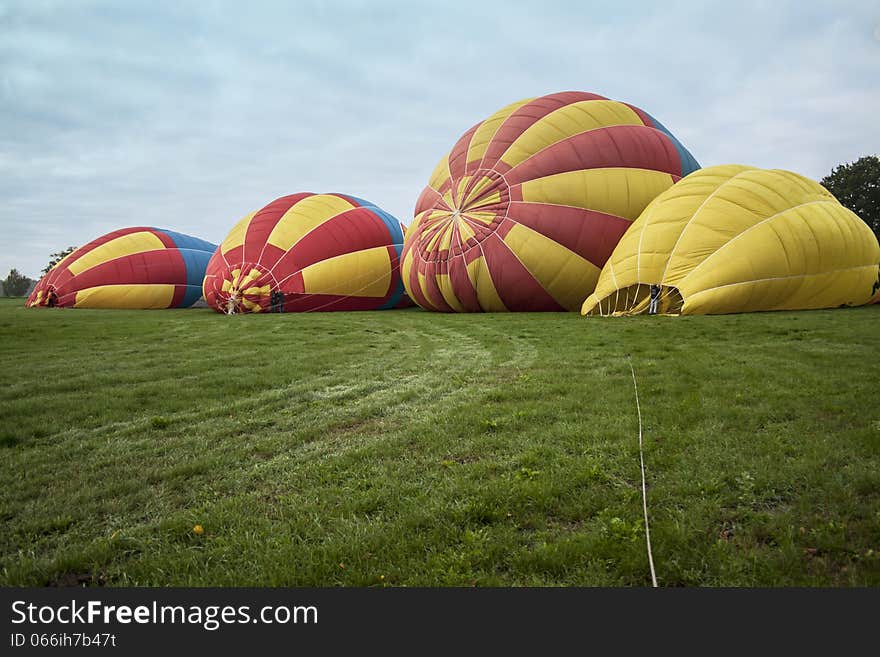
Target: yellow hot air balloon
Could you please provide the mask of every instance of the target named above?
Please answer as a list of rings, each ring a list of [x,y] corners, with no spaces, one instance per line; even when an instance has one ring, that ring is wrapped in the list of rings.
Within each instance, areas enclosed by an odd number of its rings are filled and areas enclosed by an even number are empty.
[[[717,314],[757,311],[807,309],[863,305],[870,302],[880,286],[880,245],[869,227],[816,182],[789,171],[761,169],[739,165],[723,165],[698,170],[655,198],[625,233],[602,270],[594,292],[583,304],[582,314],[609,315],[649,313],[670,314]]]

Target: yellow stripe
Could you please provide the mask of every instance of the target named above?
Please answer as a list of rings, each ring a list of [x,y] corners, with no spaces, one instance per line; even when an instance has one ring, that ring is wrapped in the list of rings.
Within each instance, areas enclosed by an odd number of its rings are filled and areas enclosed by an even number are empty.
[[[256,210],[247,215],[236,223],[222,243],[220,249],[224,255],[231,250],[240,246],[244,243],[245,235],[251,221],[256,214]]]
[[[388,293],[391,283],[391,262],[387,247],[383,246],[342,255],[316,263],[302,270],[304,292],[311,294],[322,294],[361,297],[383,297]]]
[[[496,191],[483,198],[480,198],[478,203],[474,202],[473,203],[469,202],[468,205],[469,211],[474,209],[497,204],[501,202],[501,195],[500,191]],[[471,198],[475,198],[477,194],[471,194]]]
[[[504,312],[508,310],[500,298],[492,281],[484,258],[480,257],[471,262],[467,265],[467,269],[470,280],[476,291],[479,303],[482,309],[487,312]]]
[[[412,293],[409,284],[413,261],[412,248],[405,253],[401,266],[401,274],[407,294],[412,297]]]
[[[145,284],[135,285],[112,285],[92,287],[77,292],[74,307],[85,308],[147,309],[161,309],[168,308],[172,303],[175,290],[175,285]]]
[[[453,232],[453,225],[448,225],[443,231],[443,235],[439,247],[441,251],[450,249]]]
[[[445,274],[438,274],[436,277],[437,284],[446,303],[458,312],[465,312],[465,309],[459,301],[454,292],[452,284],[449,275]]]
[[[471,176],[464,176],[457,181],[455,185],[455,192],[453,196],[454,199],[457,199],[457,206],[460,207],[464,201],[463,195],[464,190],[471,180]]]
[[[251,302],[251,301],[247,299],[242,297],[240,301],[243,306],[252,312],[256,313],[261,312],[262,308],[260,304],[255,302]]]
[[[468,223],[464,221],[459,220],[457,223],[462,245],[469,239],[475,237],[475,233]]]
[[[449,153],[447,153],[437,164],[429,179],[428,186],[438,192],[440,188],[451,176],[449,169]]]
[[[466,214],[467,219],[473,221],[477,221],[484,224],[489,225],[498,218],[497,217],[496,213],[483,211],[478,212],[467,211]]]
[[[431,310],[437,310],[433,303],[432,298],[427,291],[426,278],[421,272],[417,272],[417,277],[421,290],[421,291],[423,297],[429,305]]]
[[[608,100],[589,100],[570,104],[560,108],[543,117],[531,126],[507,148],[501,159],[511,166],[515,166],[544,148],[574,135],[603,127],[621,125],[644,125],[638,115],[629,107],[616,101]]]
[[[586,298],[594,289],[600,273],[600,269],[582,257],[544,235],[517,223],[503,239],[520,261],[544,289],[561,305],[570,311],[578,310]]]
[[[448,249],[450,243],[451,233],[451,226],[447,225],[437,231],[437,233],[433,235],[427,243],[425,249],[430,252],[439,241],[439,250]]]
[[[450,207],[455,207],[455,203],[453,199],[452,188],[451,188],[442,193],[442,198],[446,204]]]
[[[336,196],[322,194],[305,198],[294,205],[282,216],[269,236],[268,243],[286,251],[293,247],[302,237],[323,223],[355,206],[344,199]]]
[[[467,154],[466,162],[470,162],[482,159],[489,144],[496,133],[506,119],[519,108],[535,99],[529,98],[524,100],[518,101],[510,104],[498,111],[483,122],[475,132],[472,137]]]
[[[670,174],[651,170],[631,168],[603,168],[566,172],[522,183],[523,201],[565,205],[594,210],[626,218],[634,221],[653,199],[673,185],[673,180]]]
[[[72,274],[77,275],[86,270],[114,259],[139,253],[167,248],[153,232],[142,231],[121,236],[107,242],[89,251],[68,265],[68,269]]]
[[[64,266],[73,259],[76,254],[76,249],[70,253],[53,266],[49,271],[51,272]]]

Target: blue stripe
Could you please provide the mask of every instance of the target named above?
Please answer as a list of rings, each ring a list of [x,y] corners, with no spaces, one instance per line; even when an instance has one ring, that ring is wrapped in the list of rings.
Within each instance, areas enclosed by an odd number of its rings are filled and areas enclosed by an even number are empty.
[[[362,207],[374,213],[377,217],[381,219],[388,229],[392,243],[397,253],[398,263],[399,269],[401,259],[404,239],[403,230],[401,224],[394,216],[368,201],[345,193],[344,196],[356,202]],[[390,309],[399,303],[405,292],[402,276],[398,275],[398,282],[396,288],[387,302],[377,309],[381,310]]]
[[[211,257],[213,252],[209,252],[200,250],[184,249],[180,248],[178,251],[183,259],[185,264],[187,275],[187,279],[186,284],[191,287],[196,287],[201,291],[202,284],[205,276],[207,265]],[[198,300],[197,296],[189,305]]]
[[[182,301],[178,307],[183,308],[189,308],[199,300],[202,296],[203,292],[201,283],[197,286],[187,285],[186,292]]]
[[[212,254],[217,249],[217,245],[195,237],[161,228],[153,228],[151,229],[163,233],[172,239],[178,249],[189,249],[201,251],[207,251]]]
[[[402,244],[404,240],[403,232],[399,221],[394,216],[368,201],[346,194],[347,197],[357,202],[363,207],[371,211],[382,220],[388,228],[391,238],[392,243],[397,244]]]
[[[165,229],[154,228],[152,229],[164,234],[172,239],[185,264],[187,278],[186,282],[187,288],[184,298],[179,307],[190,307],[202,297],[202,287],[207,265],[217,246],[204,240]]]
[[[399,303],[405,292],[402,275],[399,274],[397,287],[387,302],[380,307],[379,310],[391,309]],[[394,243],[394,247],[397,253],[398,263],[398,269],[400,266],[403,244],[401,243]]]
[[[677,150],[682,164],[682,177],[683,177],[701,168],[699,164],[693,156],[677,139],[670,131],[652,116],[649,113],[648,116],[654,124],[656,128],[668,136]]]

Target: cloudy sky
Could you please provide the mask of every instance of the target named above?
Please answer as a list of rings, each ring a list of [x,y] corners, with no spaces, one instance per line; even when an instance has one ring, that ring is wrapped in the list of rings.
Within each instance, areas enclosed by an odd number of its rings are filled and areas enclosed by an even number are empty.
[[[219,243],[237,218],[279,196],[298,191],[338,191],[370,199],[409,223],[413,205],[435,163],[467,128],[513,100],[564,90],[590,91],[638,105],[656,116],[706,165],[734,162],[790,169],[818,179],[836,165],[880,150],[880,4],[875,0],[732,2],[592,2],[414,2],[281,2],[0,0],[0,278],[13,266],[35,278],[53,250],[84,243],[115,228],[134,225],[168,227]]]

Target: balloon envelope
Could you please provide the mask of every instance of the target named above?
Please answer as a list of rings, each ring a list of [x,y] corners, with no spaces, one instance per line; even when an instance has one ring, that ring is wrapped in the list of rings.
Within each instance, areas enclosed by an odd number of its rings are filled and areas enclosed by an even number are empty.
[[[399,256],[403,243],[403,228],[398,220],[372,203],[349,195],[300,193],[282,197],[240,220],[212,256],[204,281],[204,294],[209,306],[224,313],[366,310],[397,308],[409,305],[399,273]]]
[[[591,93],[565,92],[512,103],[467,131],[439,163],[417,202],[414,221],[407,231],[402,269],[406,290],[415,302],[429,310],[466,312],[578,310],[595,285],[601,269],[620,237],[652,199],[699,166],[689,152],[658,122],[641,109]]]
[[[583,303],[582,314],[635,314],[650,311],[650,285],[659,286],[657,310],[660,314],[712,314],[791,309],[811,309],[868,304],[877,290],[880,245],[869,227],[816,182],[788,171],[760,169],[738,165],[724,165],[703,169],[690,175],[655,199],[625,234],[603,269],[594,293]]]
[[[149,227],[130,227],[108,233],[77,249],[59,262],[40,280],[27,301],[26,306],[145,309],[178,308],[191,306],[202,297],[201,286],[207,263],[216,246],[203,240],[169,230]]]

